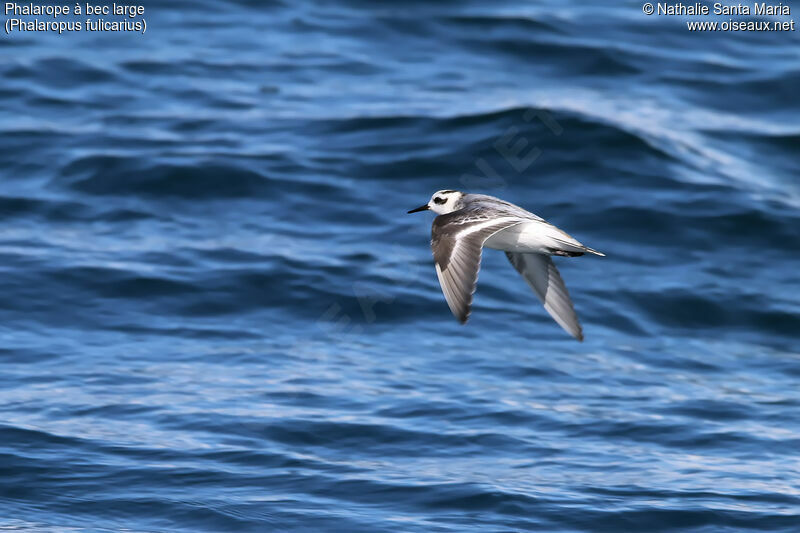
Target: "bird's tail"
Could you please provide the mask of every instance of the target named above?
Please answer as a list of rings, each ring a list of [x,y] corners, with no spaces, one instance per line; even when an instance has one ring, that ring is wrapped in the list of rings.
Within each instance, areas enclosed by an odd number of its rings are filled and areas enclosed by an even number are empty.
[[[594,254],[600,256],[605,257],[606,254],[603,253],[588,247],[584,247],[584,251],[588,253]]]
[[[605,254],[586,246],[575,240],[571,242],[561,238],[550,236],[559,246],[553,250],[553,255],[578,256],[582,255],[585,253],[589,253],[600,256],[605,256]]]

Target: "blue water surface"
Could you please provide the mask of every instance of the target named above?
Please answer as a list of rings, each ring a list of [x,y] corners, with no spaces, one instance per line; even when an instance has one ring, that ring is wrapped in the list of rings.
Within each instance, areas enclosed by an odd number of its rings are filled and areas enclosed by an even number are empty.
[[[145,3],[146,33],[14,33],[0,38],[0,524],[3,529],[45,531],[341,531],[350,532],[619,531],[800,531],[800,100],[800,35],[796,32],[688,32],[684,17],[646,16],[637,2],[335,2],[163,1]],[[608,257],[556,258],[584,327],[585,343],[575,342],[553,322],[501,253],[485,252],[472,318],[464,327],[453,318],[439,289],[429,249],[430,214],[406,215],[438,189],[460,189],[502,196],[548,219]]]

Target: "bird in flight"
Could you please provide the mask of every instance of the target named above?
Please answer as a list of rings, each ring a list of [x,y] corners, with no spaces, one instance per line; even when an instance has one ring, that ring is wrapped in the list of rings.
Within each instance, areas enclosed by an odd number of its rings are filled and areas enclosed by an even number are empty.
[[[453,314],[463,325],[468,319],[476,286],[483,247],[505,251],[506,255],[511,263],[537,295],[550,315],[562,328],[579,341],[583,340],[582,329],[565,285],[551,257],[556,256],[577,257],[587,253],[604,256],[604,254],[585,246],[565,232],[536,215],[516,205],[492,196],[477,194],[469,194],[454,190],[440,190],[433,194],[429,202],[407,213],[414,213],[430,209],[438,215],[433,221],[431,243],[437,275],[446,300]]]

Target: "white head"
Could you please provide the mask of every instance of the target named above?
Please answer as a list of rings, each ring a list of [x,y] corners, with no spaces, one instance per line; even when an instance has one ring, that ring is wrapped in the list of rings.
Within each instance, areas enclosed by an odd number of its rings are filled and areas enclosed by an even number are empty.
[[[453,190],[440,190],[433,194],[429,202],[415,209],[408,211],[408,213],[413,213],[425,210],[431,210],[440,215],[450,213],[463,207],[461,200],[464,195],[462,192]]]

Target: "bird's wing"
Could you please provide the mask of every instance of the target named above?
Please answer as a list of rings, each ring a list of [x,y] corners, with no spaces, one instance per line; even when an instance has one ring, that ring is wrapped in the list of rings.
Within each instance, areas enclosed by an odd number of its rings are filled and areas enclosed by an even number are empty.
[[[583,341],[582,329],[566,287],[552,259],[547,255],[535,253],[524,253],[506,252],[507,257],[516,270],[520,273],[542,302],[546,310],[561,327],[579,341]]]
[[[522,222],[518,217],[493,217],[458,212],[437,216],[432,227],[432,238],[431,242],[437,275],[446,300],[452,312],[463,325],[469,317],[473,294],[476,288],[483,244],[491,236],[497,232]]]

